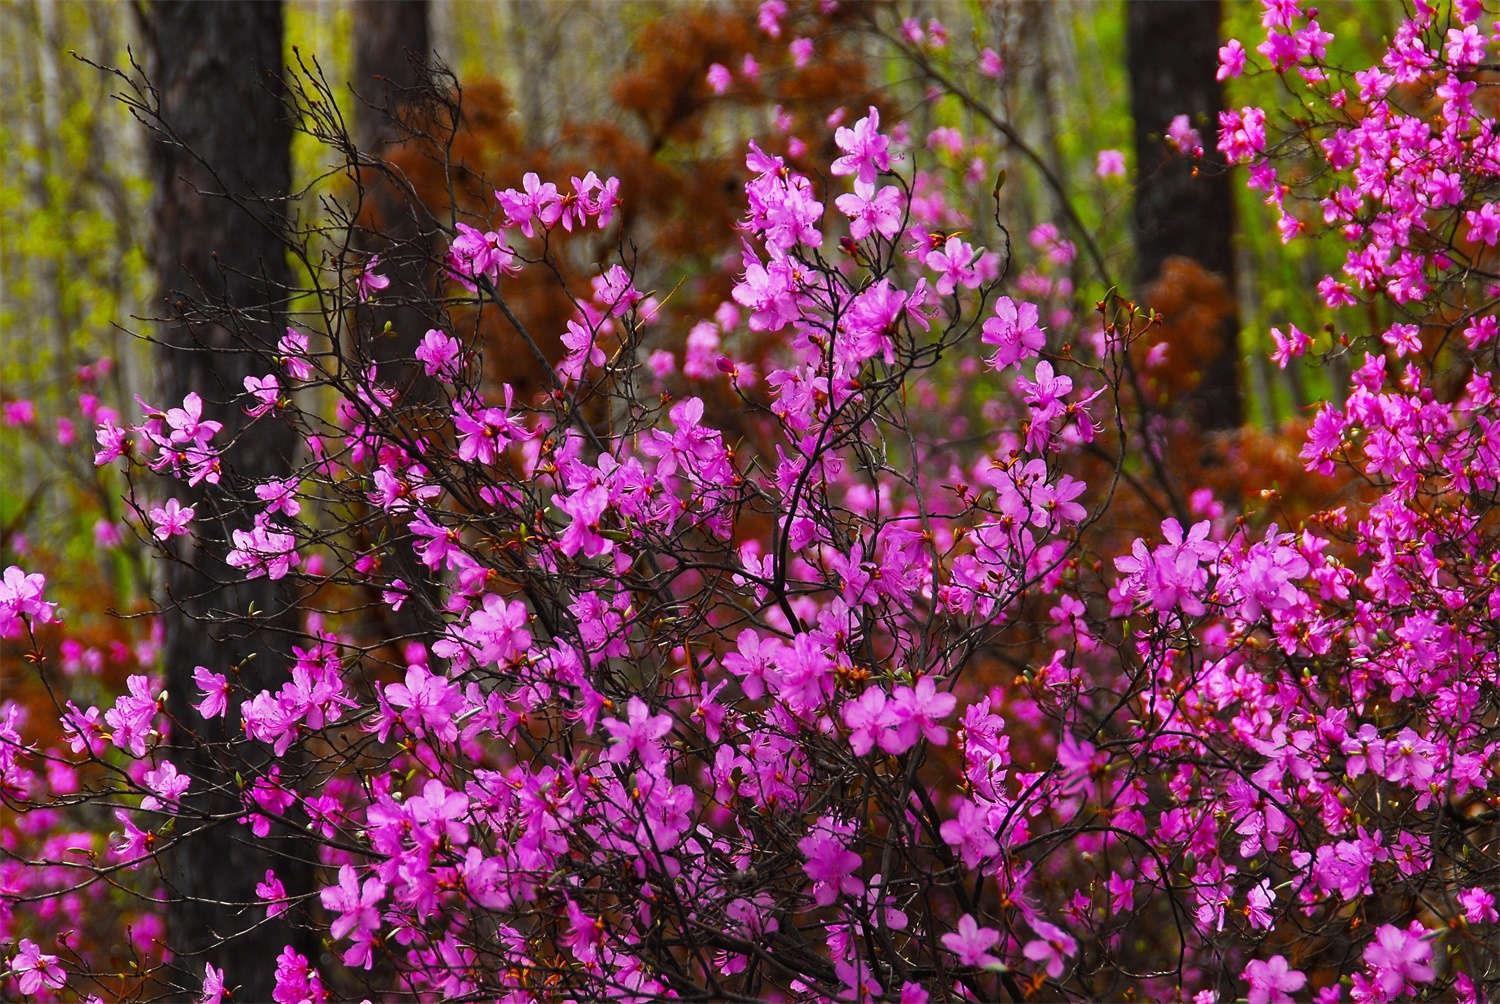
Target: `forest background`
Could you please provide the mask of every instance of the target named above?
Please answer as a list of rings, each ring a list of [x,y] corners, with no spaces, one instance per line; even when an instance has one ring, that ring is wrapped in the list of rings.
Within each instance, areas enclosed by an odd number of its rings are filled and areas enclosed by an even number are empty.
[[[848,21],[828,20],[805,62],[758,23],[758,5],[622,3],[285,3],[281,54],[290,91],[318,115],[293,127],[289,216],[312,231],[331,214],[326,180],[345,166],[317,123],[348,122],[360,147],[400,165],[429,209],[475,211],[491,190],[423,173],[424,152],[387,131],[420,77],[462,95],[463,118],[452,137],[453,158],[504,188],[531,171],[558,178],[592,168],[620,178],[627,193],[619,246],[577,250],[580,261],[645,250],[635,282],[666,304],[644,350],[694,380],[710,374],[719,347],[698,323],[731,297],[725,266],[739,254],[732,227],[744,209],[744,141],[781,149],[787,136],[879,107],[951,179],[979,171],[1014,244],[1014,286],[1071,319],[1120,294],[1161,312],[1161,333],[1136,361],[1147,373],[1144,405],[1191,427],[1171,444],[1185,484],[1206,484],[1231,510],[1276,493],[1294,515],[1315,507],[1299,455],[1313,407],[1344,396],[1351,374],[1316,286],[1339,267],[1346,249],[1334,240],[1284,242],[1277,211],[1223,157],[1169,151],[1165,124],[1181,112],[1212,148],[1218,111],[1248,104],[1295,114],[1295,98],[1274,73],[1212,80],[1220,41],[1256,35],[1264,7],[1255,2],[1173,4],[972,2],[847,5]],[[0,8],[0,475],[0,563],[44,573],[68,620],[60,665],[91,670],[99,696],[118,693],[146,644],[165,575],[139,545],[148,525],[123,499],[120,472],[93,464],[93,420],[102,408],[131,415],[138,399],[160,399],[162,316],[158,249],[180,236],[161,232],[148,133],[131,87],[151,76],[152,7],[17,0]],[[1327,61],[1352,67],[1377,61],[1402,13],[1400,4],[1327,3],[1317,15],[1335,39]],[[938,21],[949,39],[985,38],[996,46],[984,93],[933,86],[945,59],[932,39],[913,41]],[[488,388],[510,383],[523,399],[540,391],[543,376],[505,344],[502,326],[484,308],[473,321],[486,340]],[[568,304],[523,277],[511,293],[557,363]],[[19,646],[5,647],[0,688],[46,722],[52,696],[39,687]],[[422,326],[398,307],[377,315],[407,353]],[[400,228],[372,184],[356,225]],[[1294,327],[1321,337],[1317,357],[1285,352],[1280,331]],[[996,247],[988,205],[975,211],[976,235]],[[151,923],[125,921],[133,936],[149,937]],[[1371,303],[1371,331],[1391,320]],[[923,378],[940,385],[950,374],[938,367]],[[767,351],[736,343],[736,357]]]

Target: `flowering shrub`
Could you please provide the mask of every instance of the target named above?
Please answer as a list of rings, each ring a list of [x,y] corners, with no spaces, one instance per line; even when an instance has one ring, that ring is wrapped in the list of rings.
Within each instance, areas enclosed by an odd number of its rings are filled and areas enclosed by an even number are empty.
[[[965,203],[917,187],[913,151],[870,113],[836,132],[827,188],[750,143],[742,256],[717,325],[779,344],[763,362],[722,351],[696,380],[735,394],[743,409],[731,438],[694,394],[644,394],[646,353],[661,305],[620,261],[578,287],[548,391],[533,400],[481,388],[476,346],[453,331],[428,331],[414,360],[439,393],[407,395],[335,338],[339,304],[323,330],[280,333],[234,403],[193,394],[99,426],[97,461],[130,471],[143,536],[167,554],[210,529],[160,485],[209,481],[244,499],[220,575],[288,581],[299,600],[300,632],[280,687],[253,691],[205,651],[196,717],[240,723],[210,779],[177,769],[199,721],[173,719],[147,671],[107,701],[58,705],[67,748],[29,740],[12,705],[0,717],[0,780],[23,835],[37,818],[110,813],[116,838],[26,845],[8,888],[44,900],[106,885],[159,897],[161,861],[214,825],[318,861],[316,885],[297,889],[272,869],[241,916],[325,934],[330,953],[243,961],[275,970],[279,1003],[368,994],[512,1000],[673,996],[859,999],[1168,997],[1388,1001],[1422,994],[1473,999],[1496,988],[1496,679],[1500,613],[1494,353],[1496,132],[1475,91],[1491,39],[1468,2],[1441,20],[1423,6],[1402,25],[1380,65],[1351,76],[1322,62],[1327,33],[1291,0],[1273,0],[1259,54],[1323,117],[1280,126],[1253,107],[1225,115],[1217,142],[1281,211],[1287,240],[1330,229],[1351,243],[1344,273],[1318,285],[1327,306],[1402,318],[1335,337],[1278,337],[1280,353],[1365,351],[1346,401],[1319,409],[1300,456],[1330,503],[1305,519],[1267,507],[1238,514],[1170,471],[1134,366],[1156,318],[1111,294],[1088,323],[1003,291],[1012,246],[978,247],[950,225]],[[500,226],[456,233],[447,261],[455,293],[503,307],[511,271],[552,268],[551,230],[605,227],[624,189],[592,174],[568,184],[532,176],[497,194]],[[118,970],[55,915],[4,915],[11,984],[21,995],[83,994]],[[281,476],[249,483],[224,463],[220,407],[294,429],[305,449]],[[0,583],[0,634],[47,664],[35,632],[57,617],[40,578],[12,568]],[[154,938],[121,996],[168,984],[220,999],[236,973],[184,964]],[[374,583],[386,607],[423,606],[431,636],[364,640],[356,587]],[[366,260],[340,278],[346,301],[381,297],[379,262]],[[241,810],[216,817],[196,797],[232,778]],[[430,593],[390,572],[410,554],[442,587]],[[1119,517],[1126,500],[1154,516],[1146,533]],[[1245,72],[1245,46],[1230,44],[1223,71]],[[516,342],[535,344],[522,318],[505,310]],[[947,44],[934,25],[914,27],[923,45]]]

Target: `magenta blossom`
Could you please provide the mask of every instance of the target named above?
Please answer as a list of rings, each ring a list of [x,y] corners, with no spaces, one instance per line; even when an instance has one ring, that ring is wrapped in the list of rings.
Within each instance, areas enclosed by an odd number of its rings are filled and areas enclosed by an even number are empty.
[[[996,300],[994,316],[986,320],[982,327],[982,341],[997,348],[989,363],[997,370],[1003,370],[1026,358],[1036,355],[1045,345],[1045,332],[1038,323],[1039,315],[1036,305],[1026,302],[1018,303],[1006,295]]]
[[[66,982],[66,975],[56,955],[42,953],[38,945],[29,939],[24,938],[19,941],[18,951],[10,960],[11,974],[18,979],[18,988],[23,996],[37,995],[44,989],[60,990]]]
[[[982,967],[1000,966],[1000,960],[987,951],[999,940],[999,932],[987,927],[980,927],[972,916],[966,913],[961,917],[955,931],[942,935],[941,942],[945,948],[956,955],[962,965]]]
[[[199,1004],[221,1004],[227,995],[223,971],[216,968],[211,964],[205,963],[202,991],[199,997]]]
[[[387,288],[390,284],[391,280],[375,271],[380,262],[380,256],[376,254],[371,256],[365,264],[356,280],[356,287],[358,299],[362,303],[367,301],[377,293]]]
[[[1254,960],[1247,964],[1242,975],[1248,984],[1247,1004],[1294,1004],[1293,993],[1302,989],[1308,981],[1304,973],[1290,968],[1287,958],[1278,954],[1265,961]]]
[[[1061,977],[1065,967],[1065,960],[1076,953],[1078,948],[1076,940],[1063,929],[1046,921],[1032,920],[1032,928],[1039,937],[1023,945],[1023,953],[1027,959],[1044,965],[1047,975],[1054,979]]]
[[[161,506],[153,507],[149,512],[150,519],[155,526],[152,534],[159,540],[165,541],[173,537],[188,534],[188,524],[195,518],[195,508],[185,507],[175,498],[170,498]]]
[[[877,109],[871,105],[866,116],[857,121],[852,128],[839,128],[835,134],[835,143],[843,155],[832,163],[829,171],[837,176],[855,175],[856,181],[868,185],[873,184],[878,173],[888,171],[891,164],[889,139],[879,133],[880,116]]]
[[[1366,946],[1363,956],[1370,977],[1388,999],[1411,993],[1413,986],[1433,980],[1435,972],[1431,964],[1432,948],[1427,932],[1418,921],[1414,921],[1406,930],[1389,924],[1380,926],[1375,933],[1375,939]]]

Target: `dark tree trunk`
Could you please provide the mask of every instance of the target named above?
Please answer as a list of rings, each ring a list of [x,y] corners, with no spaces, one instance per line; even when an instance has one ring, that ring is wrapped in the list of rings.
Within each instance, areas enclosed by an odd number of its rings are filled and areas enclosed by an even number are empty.
[[[355,142],[370,165],[360,172],[366,201],[359,218],[367,225],[360,236],[361,250],[381,255],[381,273],[392,281],[376,301],[361,307],[357,323],[363,354],[377,365],[382,378],[408,402],[432,402],[439,389],[412,360],[425,331],[438,324],[436,287],[441,278],[434,263],[441,243],[435,220],[409,187],[406,169],[413,158],[442,157],[437,143],[428,138],[422,111],[432,103],[430,9],[429,0],[354,0],[354,90],[362,98],[355,115]],[[405,541],[407,533],[388,523],[386,536],[393,542],[384,559],[387,571],[411,585],[414,594],[398,613],[381,607],[385,637],[431,638],[437,626],[438,586],[430,571],[420,564]]]
[[[398,360],[411,360],[417,344],[435,320],[434,298],[428,287],[434,277],[431,265],[437,245],[434,220],[411,190],[401,159],[441,155],[432,142],[425,142],[421,112],[431,94],[429,12],[428,0],[356,0],[354,11],[354,89],[361,99],[355,115],[355,139],[367,166],[360,172],[366,201],[359,218],[366,225],[360,250],[381,254],[381,271],[392,283],[375,302],[361,310],[362,345],[387,379],[409,396],[428,397],[433,390],[413,365],[397,365]]]
[[[411,360],[417,344],[435,319],[434,297],[429,289],[437,233],[431,214],[412,192],[401,159],[441,155],[432,141],[425,141],[422,108],[431,105],[429,7],[427,0],[356,0],[354,11],[354,89],[361,99],[355,115],[355,139],[366,167],[360,172],[366,201],[359,216],[365,227],[361,250],[381,254],[381,273],[392,281],[375,303],[362,309],[363,348],[380,365],[382,376],[410,396],[429,397],[433,389],[414,367],[395,363]]]
[[[1196,160],[1172,152],[1162,138],[1173,117],[1186,113],[1211,147],[1219,111],[1223,108],[1222,91],[1216,77],[1221,18],[1220,0],[1127,0],[1127,56],[1137,169],[1134,215],[1138,268],[1137,277],[1143,288],[1157,278],[1169,257],[1185,256],[1222,278],[1228,291],[1233,292],[1233,196],[1229,176],[1221,163],[1210,163],[1195,171]],[[1190,407],[1197,420],[1209,430],[1239,426],[1243,408],[1238,369],[1237,318],[1225,320],[1220,351],[1206,366]]]
[[[365,151],[378,151],[401,137],[392,129],[392,120],[410,95],[426,83],[431,45],[429,0],[355,0],[353,8],[354,40],[354,88],[367,104],[356,110],[355,141]]]
[[[152,260],[160,297],[159,393],[163,406],[176,406],[190,390],[202,394],[206,415],[225,425],[213,442],[224,448],[222,484],[192,489],[177,481],[162,487],[196,508],[196,542],[167,567],[163,622],[172,758],[193,780],[184,810],[197,818],[180,820],[164,860],[169,897],[168,932],[178,964],[194,986],[207,962],[223,969],[238,1001],[270,1000],[275,957],[285,945],[299,946],[299,935],[281,919],[267,923],[253,888],[273,866],[293,894],[306,889],[311,876],[271,851],[237,820],[242,804],[234,768],[225,758],[225,743],[242,735],[236,697],[225,718],[206,722],[191,705],[200,697],[192,675],[197,664],[231,675],[231,683],[253,691],[278,687],[288,676],[288,632],[296,626],[286,590],[264,578],[248,580],[224,563],[231,531],[252,525],[253,484],[287,469],[294,444],[290,430],[269,415],[250,425],[239,399],[244,376],[275,371],[269,352],[285,329],[285,295],[292,282],[285,254],[285,199],[290,183],[290,128],[281,99],[283,8],[279,2],[154,3],[143,12],[160,112],[150,151],[155,185]],[[273,831],[276,847],[286,851],[294,837]],[[241,777],[252,778],[258,764],[240,764]]]

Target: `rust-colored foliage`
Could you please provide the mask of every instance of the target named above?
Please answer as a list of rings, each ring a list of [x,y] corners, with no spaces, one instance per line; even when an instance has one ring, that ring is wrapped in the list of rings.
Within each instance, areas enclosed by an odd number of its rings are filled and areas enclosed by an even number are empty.
[[[1144,301],[1162,317],[1150,336],[1132,347],[1136,365],[1143,375],[1149,406],[1168,411],[1198,387],[1204,368],[1223,351],[1226,331],[1224,322],[1234,314],[1234,302],[1223,279],[1188,257],[1176,256],[1166,259],[1156,280],[1147,288]],[[1166,351],[1157,361],[1154,350],[1164,342]]]
[[[643,336],[642,349],[680,351],[687,329],[728,299],[739,251],[734,222],[743,214],[744,141],[757,135],[763,148],[793,160],[826,158],[827,149],[789,150],[789,137],[829,134],[824,120],[839,107],[853,114],[876,101],[866,67],[835,31],[842,14],[830,21],[807,5],[787,15],[782,40],[769,39],[757,27],[755,6],[746,2],[729,8],[667,10],[645,25],[632,43],[633,57],[611,88],[613,108],[598,120],[566,123],[558,143],[545,149],[520,134],[504,86],[493,80],[466,81],[462,86],[461,119],[445,151],[426,141],[408,141],[387,152],[388,160],[406,177],[425,208],[440,222],[455,217],[475,225],[500,223],[493,189],[515,185],[527,170],[562,185],[589,169],[621,181],[622,203],[607,234],[554,232],[548,250],[563,263],[565,281],[574,297],[587,294],[586,278],[601,266],[621,259],[639,266],[637,282],[663,302],[662,310]],[[560,356],[560,335],[574,307],[546,267],[532,267],[502,281],[502,293],[537,345],[554,363]],[[547,388],[550,379],[498,310],[455,310],[462,335],[477,327],[485,345],[489,380],[512,383],[522,401]],[[740,75],[724,95],[714,95],[705,78],[715,62],[739,68],[748,53],[761,67],[755,81]],[[795,67],[785,44],[792,36],[815,33],[818,56],[805,67]],[[711,407],[738,408],[726,382],[719,381],[720,402],[704,387],[693,388]],[[379,227],[379,199],[369,201],[366,225]],[[536,257],[536,245],[523,241],[522,254]],[[417,132],[441,133],[436,120]]]

